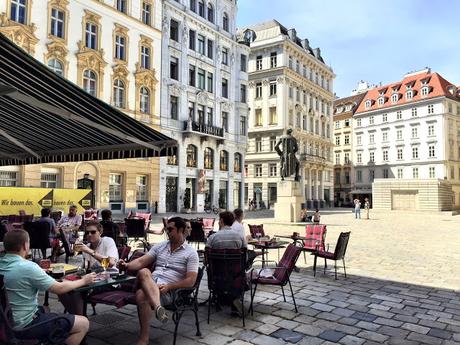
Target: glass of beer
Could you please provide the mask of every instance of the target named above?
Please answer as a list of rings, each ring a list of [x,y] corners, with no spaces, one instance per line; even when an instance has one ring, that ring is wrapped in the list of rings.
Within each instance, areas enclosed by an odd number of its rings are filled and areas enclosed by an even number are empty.
[[[74,256],[78,255],[79,253],[80,255],[81,250],[81,246],[84,245],[80,242],[76,242],[73,247],[74,252]]]
[[[110,262],[109,257],[103,257],[101,260],[101,265],[104,269],[104,271],[106,271],[108,267]]]

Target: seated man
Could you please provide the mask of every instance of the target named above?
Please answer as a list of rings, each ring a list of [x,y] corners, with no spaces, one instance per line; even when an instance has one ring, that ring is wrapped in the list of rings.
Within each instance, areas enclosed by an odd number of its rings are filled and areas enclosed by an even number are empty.
[[[70,241],[70,234],[73,232],[77,232],[82,224],[82,216],[77,214],[77,206],[73,205],[72,204],[69,208],[69,213],[61,218],[57,224],[58,228],[62,229],[66,235],[69,241]]]
[[[199,260],[197,252],[191,246],[186,243],[185,238],[186,225],[183,219],[179,217],[173,217],[168,220],[166,229],[169,239],[152,247],[147,254],[133,261],[126,263],[122,260],[118,261],[120,270],[131,270],[138,271],[137,277],[138,289],[136,293],[136,300],[140,325],[140,334],[137,345],[145,345],[149,344],[149,338],[150,330],[149,323],[152,309],[155,310],[156,318],[162,322],[168,321],[168,316],[163,306],[172,303],[173,296],[172,295],[173,291],[180,288],[187,288],[192,287],[195,283],[197,276]],[[155,268],[152,274],[149,268],[155,261]]]
[[[242,209],[238,208],[233,211],[233,212],[235,220],[234,221],[232,225],[232,229],[235,231],[239,232],[241,235],[245,240],[246,241],[245,229],[244,228],[243,221],[244,213]]]
[[[104,230],[102,234],[103,237],[110,237],[115,240],[116,240],[119,235],[120,231],[118,224],[114,223],[112,220],[112,213],[109,209],[105,209],[101,211],[101,215],[102,219],[99,223],[103,226]]]
[[[41,213],[41,217],[36,221],[39,222],[48,223],[50,228],[49,239],[51,248],[52,256],[55,256],[59,251],[60,246],[59,241],[60,240],[55,237],[57,236],[56,231],[56,224],[54,220],[50,216],[52,211],[48,208],[42,208]],[[55,258],[52,260],[55,261]]]
[[[6,251],[6,255],[0,259],[0,274],[4,276],[4,281],[7,294],[12,310],[15,323],[14,328],[18,330],[28,326],[47,321],[49,322],[34,330],[34,334],[28,334],[33,338],[42,338],[47,336],[57,324],[53,321],[58,315],[68,319],[70,327],[63,320],[59,320],[59,325],[65,332],[69,332],[69,336],[66,340],[66,344],[71,345],[77,345],[81,342],[88,330],[89,326],[89,322],[86,317],[69,314],[64,314],[60,315],[53,313],[45,313],[43,309],[38,306],[37,299],[38,291],[43,291],[47,290],[59,295],[70,291],[93,282],[95,278],[95,273],[86,275],[81,280],[57,282],[35,263],[24,259],[30,250],[30,242],[28,233],[23,230],[11,230],[4,236],[4,246]]]
[[[234,222],[235,218],[232,212],[224,211],[219,214],[219,231],[213,235],[209,236],[207,241],[206,246],[215,249],[237,249],[242,248],[247,246],[243,233],[243,236],[240,231],[233,230],[232,226]]]

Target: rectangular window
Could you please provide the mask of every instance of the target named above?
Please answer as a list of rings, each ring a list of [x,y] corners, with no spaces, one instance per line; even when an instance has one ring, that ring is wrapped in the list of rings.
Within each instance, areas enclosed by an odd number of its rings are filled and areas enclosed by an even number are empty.
[[[417,159],[419,158],[418,153],[418,147],[412,147],[412,159]]]
[[[136,178],[136,201],[147,201],[148,199],[148,191],[147,176],[143,175],[137,175]]]
[[[369,160],[370,162],[374,162],[375,160],[375,153],[374,152],[370,152],[369,154],[370,158]]]
[[[389,176],[389,170],[385,168],[384,170],[383,168],[383,178],[388,178]]]
[[[273,125],[276,124],[277,124],[277,112],[276,107],[270,107],[269,110],[269,124]]]
[[[262,150],[262,139],[260,138],[256,138],[255,141],[255,152],[261,152]]]
[[[247,123],[246,118],[245,116],[241,116],[240,119],[240,135],[245,136],[247,135],[246,129],[246,125]]]
[[[174,96],[170,96],[170,113],[171,119],[177,120],[178,118],[178,97]]]
[[[213,93],[213,73],[209,72],[207,74],[207,91],[211,93]]]
[[[397,151],[397,158],[398,160],[402,160],[403,158],[403,150],[402,148],[398,148]]]
[[[272,177],[276,177],[277,175],[277,165],[275,164],[270,164],[269,167],[269,176]]]
[[[228,98],[228,80],[224,78],[222,78],[222,97],[227,98]]]
[[[12,20],[21,24],[26,24],[27,20],[26,21],[27,5],[26,0],[12,0],[11,3],[11,9],[10,16],[11,20]]]
[[[262,109],[255,109],[255,124],[253,125],[258,126],[262,126]]]
[[[387,122],[388,120],[387,114],[386,113],[382,115],[382,122]]]
[[[369,119],[369,123],[370,125],[374,124],[374,116],[370,116]]]
[[[383,161],[388,161],[388,150],[383,150]]]
[[[435,178],[435,167],[429,167],[429,178]]]
[[[213,126],[214,125],[213,108],[208,107],[207,110],[207,117],[206,121],[207,125]]]
[[[269,96],[275,96],[277,93],[277,85],[276,81],[270,81],[269,86]]]
[[[339,129],[340,127],[340,121],[335,121],[335,129]]]
[[[257,56],[256,59],[256,70],[262,70],[262,56]]]
[[[402,118],[402,112],[401,111],[397,111],[396,116],[397,120],[403,119]]]
[[[369,182],[373,182],[375,177],[375,175],[374,170],[369,170]]]
[[[272,52],[270,55],[270,67],[272,68],[276,68],[277,66],[277,52]]]
[[[115,58],[119,60],[125,60],[126,56],[126,52],[125,54],[126,48],[126,40],[124,36],[116,35],[115,38]]]
[[[123,200],[122,193],[122,182],[123,182],[121,174],[110,173],[109,176],[109,201],[113,202],[114,201],[121,201]]]
[[[176,21],[172,19],[170,21],[170,39],[175,40],[173,41],[179,42],[179,23]]]
[[[434,134],[434,125],[429,125],[428,128],[428,134],[429,136],[433,136]]]
[[[41,174],[41,178],[40,187],[43,188],[59,188],[59,173],[43,172]]]
[[[359,152],[357,154],[357,163],[362,163],[362,154],[363,153]]]
[[[240,71],[245,72],[247,71],[247,56],[243,54],[241,54],[240,63]]]
[[[374,141],[374,137],[375,139],[374,134],[369,134],[369,142],[370,144],[374,144],[375,140]]]
[[[340,153],[336,153],[335,158],[335,163],[336,165],[340,165]]]
[[[340,136],[336,136],[335,139],[335,143],[338,147],[340,144]]]
[[[229,51],[228,48],[224,47],[222,49],[222,64],[227,65],[228,65],[228,55]]]
[[[202,35],[198,35],[198,43],[197,50],[199,54],[205,55],[205,37]]]
[[[385,130],[382,134],[382,140],[383,142],[387,142],[388,140],[388,132],[386,131]]]
[[[256,86],[256,99],[261,98],[262,96],[262,83],[257,83]]]
[[[205,72],[204,70],[199,68],[198,71],[198,88],[202,90],[205,90]]]
[[[344,140],[345,145],[349,145],[350,143],[350,139],[349,135],[345,135]]]
[[[189,101],[189,107],[188,105],[189,111],[189,118],[193,120],[195,119],[195,103]]]
[[[205,6],[203,1],[198,1],[198,13],[201,17],[205,17]]]
[[[97,44],[97,34],[98,34],[96,25],[92,23],[86,23],[85,28],[85,45],[87,48],[94,49],[94,50],[98,49]]]
[[[0,170],[0,187],[14,187],[18,185],[18,179],[17,181],[18,173],[15,171],[6,171]]]
[[[427,106],[428,112],[428,114],[433,114],[434,112],[434,105],[431,104]]]
[[[450,170],[450,177],[451,179],[455,179],[455,172],[454,167],[451,167]]]
[[[418,168],[413,168],[412,170],[413,174],[413,178],[416,179],[419,177]]]
[[[359,170],[358,169],[357,174],[356,182],[361,183],[362,181],[362,172],[363,171]]]
[[[116,0],[116,7],[118,11],[125,13],[127,13],[127,0]]]
[[[51,35],[61,38],[64,38],[64,24],[65,14],[64,12],[54,8],[52,8],[51,13]]]
[[[398,168],[397,171],[397,175],[398,179],[402,179],[403,177],[403,170],[402,168]]]
[[[361,119],[357,119],[356,121],[357,125],[357,127],[361,127]]]
[[[178,67],[178,58],[174,57],[171,57],[170,60],[170,78],[175,80],[179,80]]]
[[[189,30],[189,49],[195,51],[196,47],[196,32],[193,30]]]
[[[418,128],[416,127],[412,127],[411,132],[412,138],[418,138]]]
[[[255,177],[262,177],[262,165],[260,164],[256,164],[255,167]]]
[[[242,103],[246,103],[247,100],[246,95],[247,94],[246,89],[246,85],[242,84],[241,83],[240,92],[240,102]]]
[[[193,65],[189,65],[189,86],[195,86],[196,84],[196,67]]]
[[[208,58],[213,59],[213,43],[214,43],[213,41],[208,39],[207,44],[207,54]]]
[[[228,112],[222,112],[222,127],[226,133],[227,131],[228,133]]]
[[[344,154],[344,162],[345,164],[349,164],[350,162],[349,154],[348,152]]]
[[[402,130],[398,129],[400,130],[397,130],[396,135],[397,133],[397,140],[402,140]]]
[[[152,11],[151,4],[146,2],[143,2],[142,7],[142,21],[144,24],[151,25],[151,13]]]
[[[412,108],[411,111],[412,117],[417,117],[417,108]]]
[[[276,141],[276,136],[272,136],[274,137],[270,137],[270,151],[273,152],[275,151]]]
[[[435,153],[435,145],[429,145],[429,158],[434,158],[436,156]]]
[[[150,48],[145,46],[141,46],[141,68],[146,69],[150,69]]]

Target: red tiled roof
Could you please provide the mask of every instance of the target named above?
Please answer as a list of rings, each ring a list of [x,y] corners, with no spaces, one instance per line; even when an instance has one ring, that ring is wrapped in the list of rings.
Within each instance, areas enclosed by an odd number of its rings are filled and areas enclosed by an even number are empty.
[[[401,81],[386,85],[377,87],[369,90],[364,98],[359,105],[358,110],[354,113],[358,113],[400,105],[417,101],[424,99],[428,99],[441,96],[460,101],[460,86],[458,91],[456,86],[446,80],[440,75],[437,73],[432,73],[422,72],[418,74],[408,76]],[[422,86],[422,80],[428,83],[425,85],[429,87],[429,93],[423,97],[421,93]],[[413,91],[413,96],[411,100],[407,100],[406,97],[407,86],[411,86],[411,90]],[[385,97],[385,101],[383,105],[378,105],[378,99],[382,97],[381,92],[384,90],[383,97]],[[392,102],[392,96],[394,93],[398,93],[398,102]],[[367,108],[365,106],[366,100],[371,100],[371,106]],[[453,93],[450,92],[449,88],[453,88]]]

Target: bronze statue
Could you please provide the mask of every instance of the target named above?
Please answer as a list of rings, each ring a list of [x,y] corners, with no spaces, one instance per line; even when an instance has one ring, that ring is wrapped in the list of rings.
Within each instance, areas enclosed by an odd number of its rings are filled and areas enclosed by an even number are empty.
[[[296,152],[298,151],[298,147],[296,138],[292,136],[292,129],[288,129],[286,134],[281,137],[275,147],[275,149],[280,157],[281,161],[281,171],[280,169],[281,180],[284,180],[285,177],[289,177],[295,174],[295,181],[300,181],[299,170],[299,161],[296,156]],[[280,149],[280,145],[282,145],[282,150]]]

